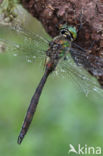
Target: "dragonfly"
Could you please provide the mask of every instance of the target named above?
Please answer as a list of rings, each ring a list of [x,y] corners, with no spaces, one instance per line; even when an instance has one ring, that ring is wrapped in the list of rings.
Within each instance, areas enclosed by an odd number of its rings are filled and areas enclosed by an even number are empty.
[[[49,41],[37,34],[31,34],[31,33],[20,30],[17,32],[17,36],[21,34],[25,36],[25,39],[22,41],[25,43],[18,44],[11,42],[7,39],[4,39],[0,37],[0,42],[4,44],[4,42],[8,51],[13,51],[15,57],[16,53],[15,52],[20,50],[21,49],[27,58],[27,54],[30,49],[31,46],[32,50],[32,57],[35,58],[34,51],[36,51],[36,55],[38,55],[42,57],[43,54],[45,60],[44,63],[44,74],[41,79],[32,98],[25,117],[17,142],[20,145],[29,128],[33,118],[35,112],[43,89],[46,82],[48,78],[52,73],[56,71],[56,70],[58,66],[61,71],[62,72],[66,72],[70,77],[71,73],[74,74],[74,78],[79,78],[81,81],[80,81],[80,85],[82,80],[83,84],[83,89],[85,88],[85,84],[96,91],[100,89],[96,82],[92,80],[91,76],[89,73],[88,75],[86,71],[83,72],[83,68],[84,68],[88,71],[94,74],[94,76],[102,76],[103,74],[103,59],[99,57],[90,54],[85,50],[79,46],[74,43],[77,37],[77,33],[78,33],[75,26],[70,26],[67,24],[63,24],[59,26],[59,34],[51,40]],[[29,55],[28,60],[30,62],[31,55],[30,57]],[[29,45],[29,50],[28,47],[28,43]]]

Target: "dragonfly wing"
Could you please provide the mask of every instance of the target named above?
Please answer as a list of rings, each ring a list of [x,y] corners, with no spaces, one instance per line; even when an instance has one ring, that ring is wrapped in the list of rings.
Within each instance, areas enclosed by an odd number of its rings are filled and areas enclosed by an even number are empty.
[[[73,59],[75,61],[77,65],[82,66],[90,72],[95,76],[103,76],[103,58],[90,54],[87,53],[87,51],[80,50],[72,48],[71,48],[70,52]]]
[[[23,29],[17,30],[16,28],[16,30],[9,27],[10,28],[6,27],[3,27],[3,29],[0,25],[0,43],[4,43],[6,48],[5,47],[5,51],[9,52],[10,53],[14,53],[14,55],[22,55],[34,57],[37,56],[42,57],[43,54],[45,57],[45,52],[48,48],[48,41],[46,40],[41,36],[37,34],[32,33],[24,31]]]
[[[23,29],[25,28],[19,27],[20,28],[11,27],[11,29],[23,35],[28,38],[30,38],[35,41],[38,41],[38,43],[45,44],[47,45],[50,41],[52,39],[50,37],[46,38],[43,37],[45,36],[42,36],[37,33],[32,32],[32,33],[27,30]]]
[[[70,81],[73,81],[73,85],[75,83],[76,85],[80,87],[83,92],[84,92],[87,96],[89,92],[94,91],[98,92],[98,93],[100,92],[101,94],[101,89],[95,78],[91,75],[81,66],[77,66],[77,65],[73,60],[71,56],[69,54],[68,59],[64,60],[63,59],[60,63],[60,67],[58,66],[60,68],[59,70],[63,73],[67,74],[68,78],[69,76]]]

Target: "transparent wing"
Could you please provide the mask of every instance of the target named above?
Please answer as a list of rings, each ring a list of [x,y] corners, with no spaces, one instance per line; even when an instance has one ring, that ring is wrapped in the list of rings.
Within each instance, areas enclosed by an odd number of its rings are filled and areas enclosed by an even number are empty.
[[[83,67],[89,71],[95,76],[102,76],[103,74],[103,58],[90,54],[88,54],[88,52],[84,50],[84,51],[81,49],[82,50],[78,49],[71,48],[70,52],[73,59],[76,63],[78,65]]]
[[[86,94],[84,95],[88,95],[89,92],[94,91],[95,91],[102,95],[103,94],[102,90],[99,85],[95,78],[88,73],[82,66],[77,66],[77,65],[73,60],[71,56],[69,54],[68,58],[65,58],[67,59],[61,61],[60,64],[60,68],[58,65],[59,71],[62,71],[60,72],[64,73],[68,76],[70,81],[71,81],[81,88],[81,90]]]
[[[44,55],[45,57],[45,52],[48,48],[48,40],[47,40],[41,36],[37,34],[32,33],[25,31],[22,29],[14,29],[6,27],[4,27],[0,26],[0,41],[1,45],[4,44],[4,48],[3,48],[6,52],[16,55],[14,56],[19,55],[25,55],[27,57],[35,57],[37,56],[42,57]]]
[[[45,36],[48,38],[44,38],[44,36],[43,36],[38,33],[36,33],[32,32],[32,33],[27,30],[25,30],[25,29],[21,27],[15,28],[16,27],[11,27],[12,32],[13,31],[15,31],[20,34],[21,34],[27,38],[31,38],[32,40],[37,41],[37,42],[45,45],[46,44],[47,45],[51,39],[49,36]]]

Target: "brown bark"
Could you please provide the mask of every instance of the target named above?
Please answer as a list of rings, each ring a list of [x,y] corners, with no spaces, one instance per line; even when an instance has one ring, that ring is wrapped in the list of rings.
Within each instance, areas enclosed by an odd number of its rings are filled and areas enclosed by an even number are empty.
[[[0,2],[1,4],[3,0],[0,0]]]
[[[78,37],[76,41],[80,46],[87,50],[88,49],[89,49],[92,43],[94,43],[90,51],[87,51],[97,56],[103,57],[103,0],[21,0],[22,5],[35,17],[41,22],[48,33],[53,37],[57,35],[59,33],[58,32],[57,28],[58,24],[67,22],[70,25],[74,25],[77,29],[78,31],[80,27],[80,31],[78,33]],[[103,76],[100,76],[96,78],[99,79],[100,84],[103,86]]]

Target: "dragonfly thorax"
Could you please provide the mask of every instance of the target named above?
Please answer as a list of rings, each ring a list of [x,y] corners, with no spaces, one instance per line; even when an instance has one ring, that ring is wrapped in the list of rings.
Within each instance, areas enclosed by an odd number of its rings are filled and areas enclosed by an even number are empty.
[[[69,51],[71,46],[71,41],[70,41],[63,36],[65,35],[60,35],[56,37],[49,43],[49,48],[46,52],[46,57],[47,55],[46,62],[46,68],[47,68],[52,71],[55,70],[56,67],[60,59],[66,56],[66,55]]]
[[[49,48],[46,52],[47,57],[46,62],[46,68],[47,68],[51,71],[55,70],[56,67],[60,59],[66,56],[66,55],[69,51],[71,47],[71,42],[75,40],[77,36],[77,32],[75,27],[69,26],[65,24],[63,26],[62,24],[59,28],[60,33],[59,36],[55,37],[49,44]]]

